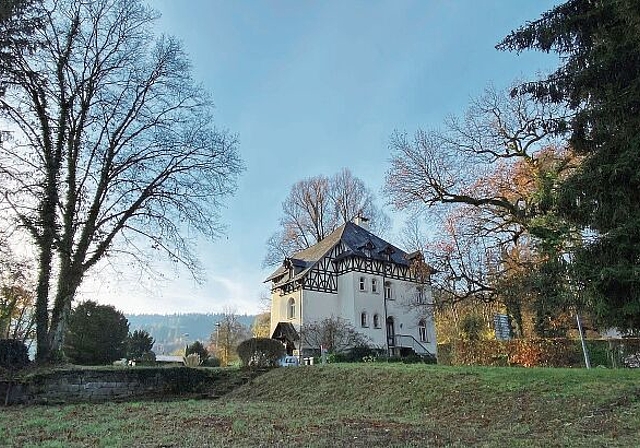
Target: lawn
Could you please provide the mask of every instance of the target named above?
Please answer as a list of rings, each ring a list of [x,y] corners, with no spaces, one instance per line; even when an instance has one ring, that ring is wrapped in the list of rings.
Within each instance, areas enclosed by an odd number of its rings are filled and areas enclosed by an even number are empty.
[[[197,400],[64,405],[4,408],[0,414],[0,444],[4,446],[34,446],[55,447],[84,446],[287,446],[637,446],[640,429],[640,371],[634,370],[452,367],[392,364],[337,364],[333,365],[275,369],[217,400]]]

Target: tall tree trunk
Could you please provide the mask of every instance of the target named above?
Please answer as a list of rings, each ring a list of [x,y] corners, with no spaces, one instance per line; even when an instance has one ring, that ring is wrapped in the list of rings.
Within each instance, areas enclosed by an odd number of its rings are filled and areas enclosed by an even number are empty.
[[[49,340],[51,355],[59,354],[63,347],[66,328],[71,309],[73,299],[82,279],[83,275],[80,270],[75,268],[73,263],[66,259],[62,255],[60,273],[58,279],[57,293],[55,299],[51,317],[51,322],[49,332]]]
[[[48,300],[49,294],[49,285],[51,274],[51,269],[52,253],[50,244],[46,245],[41,243],[40,248],[40,254],[38,264],[38,279],[36,293],[36,302],[35,306],[36,322],[36,344],[37,348],[36,357],[36,361],[41,364],[48,362],[50,353],[48,332],[49,328]],[[44,239],[52,240],[52,237]],[[53,231],[47,231],[49,234]]]

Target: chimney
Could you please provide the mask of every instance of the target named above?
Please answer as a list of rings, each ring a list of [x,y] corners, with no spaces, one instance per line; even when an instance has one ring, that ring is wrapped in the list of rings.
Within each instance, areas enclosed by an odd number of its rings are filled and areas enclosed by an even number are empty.
[[[359,214],[354,218],[353,222],[360,227],[368,231],[369,231],[369,219],[363,216],[361,215],[363,214]]]

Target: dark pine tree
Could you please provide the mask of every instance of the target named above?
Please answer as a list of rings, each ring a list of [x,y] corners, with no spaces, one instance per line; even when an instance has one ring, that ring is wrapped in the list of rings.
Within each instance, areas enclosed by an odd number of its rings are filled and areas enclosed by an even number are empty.
[[[558,206],[561,213],[583,231],[583,243],[572,252],[571,271],[581,296],[593,300],[589,304],[602,325],[637,331],[640,327],[640,18],[640,0],[571,0],[545,13],[538,20],[528,23],[505,38],[498,48],[520,52],[529,49],[558,53],[563,64],[553,73],[544,79],[524,84],[520,91],[533,95],[540,102],[565,103],[572,112],[569,118],[550,123],[560,131],[565,129],[569,132],[571,145],[584,158],[578,170],[562,185]]]

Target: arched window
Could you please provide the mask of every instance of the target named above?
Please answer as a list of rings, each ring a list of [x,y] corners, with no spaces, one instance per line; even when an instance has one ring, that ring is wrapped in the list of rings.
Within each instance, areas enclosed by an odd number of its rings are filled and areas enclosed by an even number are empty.
[[[384,298],[387,299],[393,299],[392,290],[392,286],[391,282],[388,281],[384,283]]]
[[[292,297],[293,298],[289,298],[287,306],[287,315],[288,319],[292,319],[295,318],[296,314],[296,306],[294,298]]]
[[[379,314],[375,313],[373,317],[373,322],[374,328],[380,328],[380,319]]]
[[[422,342],[428,342],[427,336],[427,332],[426,323],[425,319],[421,319],[418,323],[418,331],[419,341]]]
[[[359,290],[362,291],[366,291],[366,278],[364,277],[360,277],[359,280]]]
[[[368,327],[368,318],[367,313],[363,311],[361,314],[361,327]]]

